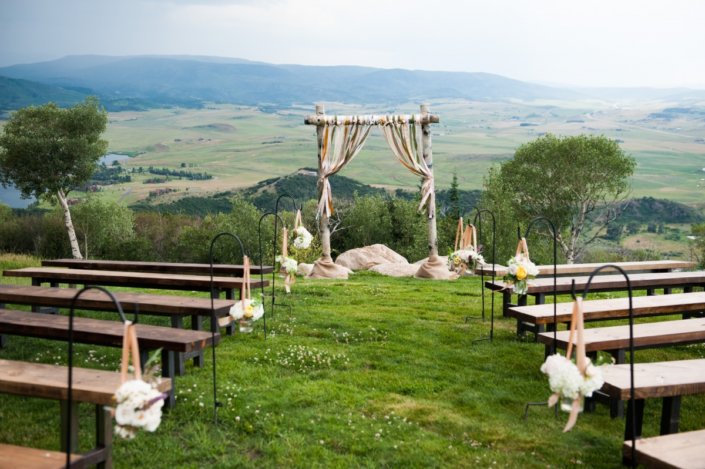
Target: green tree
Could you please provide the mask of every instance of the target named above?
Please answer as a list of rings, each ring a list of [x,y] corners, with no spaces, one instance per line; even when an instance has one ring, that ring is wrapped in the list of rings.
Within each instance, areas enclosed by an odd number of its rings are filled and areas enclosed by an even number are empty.
[[[568,263],[572,262],[584,252],[585,247],[601,235],[620,210],[629,188],[629,178],[633,172],[636,164],[634,159],[622,151],[616,141],[602,136],[585,135],[562,137],[547,134],[518,148],[513,159],[502,163],[498,175],[505,198],[519,219],[528,220],[538,216],[544,216],[553,222],[556,228],[558,244]]]
[[[100,138],[107,125],[107,113],[100,107],[96,98],[89,97],[84,102],[65,110],[52,103],[37,107],[32,106],[18,110],[10,117],[0,136],[0,181],[3,185],[14,184],[21,192],[23,196],[57,200],[63,209],[64,221],[74,259],[82,257],[71,217],[67,196],[70,191],[88,181],[95,169],[97,160],[106,153],[108,143]]]
[[[700,268],[705,268],[705,223],[702,224],[692,225],[691,229],[691,233],[694,238],[690,243],[691,252],[692,256]]]
[[[114,258],[135,238],[134,221],[134,214],[130,209],[115,202],[105,200],[91,196],[73,208],[73,216],[78,238],[83,244],[86,258],[90,256],[94,258]]]
[[[453,176],[449,192],[449,211],[448,216],[456,220],[460,217],[461,213],[460,200],[460,196],[457,177],[457,173],[453,171]]]

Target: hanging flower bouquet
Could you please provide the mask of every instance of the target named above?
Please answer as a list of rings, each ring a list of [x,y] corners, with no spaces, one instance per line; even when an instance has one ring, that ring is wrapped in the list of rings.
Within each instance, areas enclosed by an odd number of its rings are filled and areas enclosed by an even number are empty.
[[[528,290],[527,280],[534,278],[539,274],[539,270],[533,262],[528,259],[529,258],[521,254],[514,256],[508,260],[508,273],[504,277],[504,281],[513,288],[513,291],[519,295],[525,295]]]
[[[132,379],[124,382],[115,393],[114,398],[116,403],[115,412],[116,425],[115,430],[116,434],[126,439],[133,439],[139,429],[154,432],[160,424],[165,394],[156,389],[153,385],[141,379]]]
[[[462,274],[469,270],[474,271],[475,267],[479,264],[481,265],[485,263],[484,258],[478,251],[471,247],[468,247],[464,249],[457,250],[448,256],[448,264],[449,270]]]
[[[117,435],[126,439],[133,439],[139,430],[153,432],[160,426],[163,404],[167,394],[156,389],[161,379],[154,377],[157,369],[153,365],[161,352],[161,349],[154,352],[146,362],[144,376],[141,369],[139,349],[134,324],[126,321],[123,339],[123,348],[121,364],[121,384],[114,394],[113,399],[116,405],[112,410],[116,423],[114,430]],[[134,379],[127,380],[130,356],[132,355],[134,366]]]
[[[549,402],[549,405],[554,405],[560,398],[561,405],[561,409],[567,412],[571,411],[572,407],[572,402],[579,398],[581,401],[586,397],[591,397],[594,391],[599,390],[605,382],[600,368],[592,364],[589,358],[586,358],[587,362],[584,375],[580,371],[577,365],[572,361],[558,353],[548,357],[540,369],[549,379],[549,386],[554,395],[553,402]]]
[[[229,314],[233,319],[239,322],[239,328],[241,332],[252,332],[252,323],[261,318],[264,314],[263,302],[261,300],[253,299],[243,299],[236,302],[230,309]]]
[[[292,275],[296,275],[298,267],[298,262],[294,258],[283,256],[276,256],[275,260],[287,274]]]
[[[294,231],[296,234],[293,244],[296,249],[306,249],[310,246],[313,239],[313,235],[303,226],[299,226],[294,229]]]

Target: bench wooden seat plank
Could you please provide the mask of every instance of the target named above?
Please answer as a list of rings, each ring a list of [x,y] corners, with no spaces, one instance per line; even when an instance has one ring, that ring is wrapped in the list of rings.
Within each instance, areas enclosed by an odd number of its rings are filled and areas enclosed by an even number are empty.
[[[632,302],[634,317],[676,314],[699,313],[705,311],[705,292],[692,292],[666,295],[633,297]],[[584,320],[589,321],[627,318],[629,314],[629,298],[620,298],[583,301]],[[518,322],[517,332],[520,333],[526,327],[520,327],[526,323],[536,326],[554,325],[554,304],[540,304],[538,305],[514,306],[508,307],[507,316],[516,318]],[[557,323],[570,323],[573,302],[557,304],[555,314]]]
[[[200,263],[176,263],[139,261],[71,259],[60,259],[42,260],[42,266],[59,267],[65,267],[77,269],[100,270],[106,270],[184,274],[210,275],[212,265]],[[214,275],[234,276],[241,277],[243,273],[243,266],[239,264],[212,264]],[[252,275],[269,274],[273,272],[273,267],[251,264],[250,271]]]
[[[667,468],[700,469],[705,468],[705,429],[647,438],[637,440],[635,450],[637,462],[641,465],[651,468]],[[625,441],[623,447],[623,455],[625,460],[629,460],[631,455],[631,441]]]
[[[670,345],[705,342],[705,318],[695,318],[682,320],[635,324],[633,329],[634,335],[634,344],[636,348],[655,347]],[[584,329],[584,339],[587,352],[607,351],[613,353],[629,348],[629,325],[618,326],[590,328]],[[548,354],[554,339],[554,332],[544,332],[537,335],[539,342],[545,344]],[[569,330],[556,332],[556,346],[563,349],[567,348]]]
[[[27,267],[29,268],[11,269],[3,271],[4,276],[31,278],[33,285],[38,286],[44,283],[57,284],[61,283],[72,284],[86,284],[123,287],[205,291],[210,292],[212,288],[221,291],[225,291],[228,299],[234,298],[233,291],[242,287],[243,283],[242,278],[217,276],[212,279],[208,276],[200,275],[169,274],[159,273],[73,269],[48,267]],[[268,285],[268,281],[253,279],[250,283],[251,288],[257,288]]]
[[[66,452],[61,452],[0,443],[0,469],[64,469],[66,462]],[[71,462],[74,463],[82,457],[77,454],[71,454]]]
[[[165,295],[125,292],[111,292],[120,303],[125,313],[129,315],[137,306],[140,314],[145,314],[159,316],[211,316],[211,299],[198,297]],[[79,290],[74,288],[67,288],[11,285],[0,285],[0,304],[17,304],[69,308],[74,297]],[[115,305],[105,293],[95,290],[88,290],[83,293],[76,303],[77,309],[109,311],[116,311]],[[213,299],[213,307],[217,317],[226,317],[235,300]]]
[[[629,273],[636,272],[665,272],[677,270],[689,270],[695,268],[696,263],[689,261],[667,260],[657,260],[655,261],[635,261],[608,263],[611,265],[617,265],[625,271]],[[560,276],[571,275],[588,275],[596,269],[607,264],[603,263],[581,263],[577,264],[556,264],[555,269],[556,275]],[[499,265],[486,265],[475,268],[475,274],[494,275],[500,277],[507,274],[507,267]],[[539,277],[552,276],[554,272],[554,264],[547,264],[545,265],[537,265],[539,272]],[[616,269],[604,269],[600,274],[614,274]]]

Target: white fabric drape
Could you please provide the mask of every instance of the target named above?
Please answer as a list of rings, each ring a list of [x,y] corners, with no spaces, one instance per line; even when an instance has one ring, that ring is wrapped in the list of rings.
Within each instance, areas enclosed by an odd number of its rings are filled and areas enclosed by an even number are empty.
[[[371,124],[361,121],[327,124],[324,127],[321,155],[319,162],[319,183],[322,187],[318,207],[317,216],[319,217],[324,213],[329,217],[333,213],[332,192],[328,178],[338,172],[358,154],[371,130]]]
[[[387,121],[381,124],[382,131],[389,145],[397,159],[409,170],[413,173],[423,178],[421,190],[421,202],[419,206],[420,211],[426,206],[429,219],[435,215],[435,195],[434,178],[433,173],[426,163],[423,157],[422,151],[419,151],[418,139],[418,131],[415,120],[411,120],[396,118],[390,116]]]

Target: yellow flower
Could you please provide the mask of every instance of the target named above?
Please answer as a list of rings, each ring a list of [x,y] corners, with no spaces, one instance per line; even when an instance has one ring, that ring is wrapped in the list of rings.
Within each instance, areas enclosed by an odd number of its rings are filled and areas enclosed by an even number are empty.
[[[254,313],[254,307],[250,304],[248,304],[245,309],[243,316],[248,319],[253,317]]]
[[[527,276],[527,272],[524,266],[520,265],[517,267],[516,276],[517,280],[520,280],[518,281],[524,280]]]

